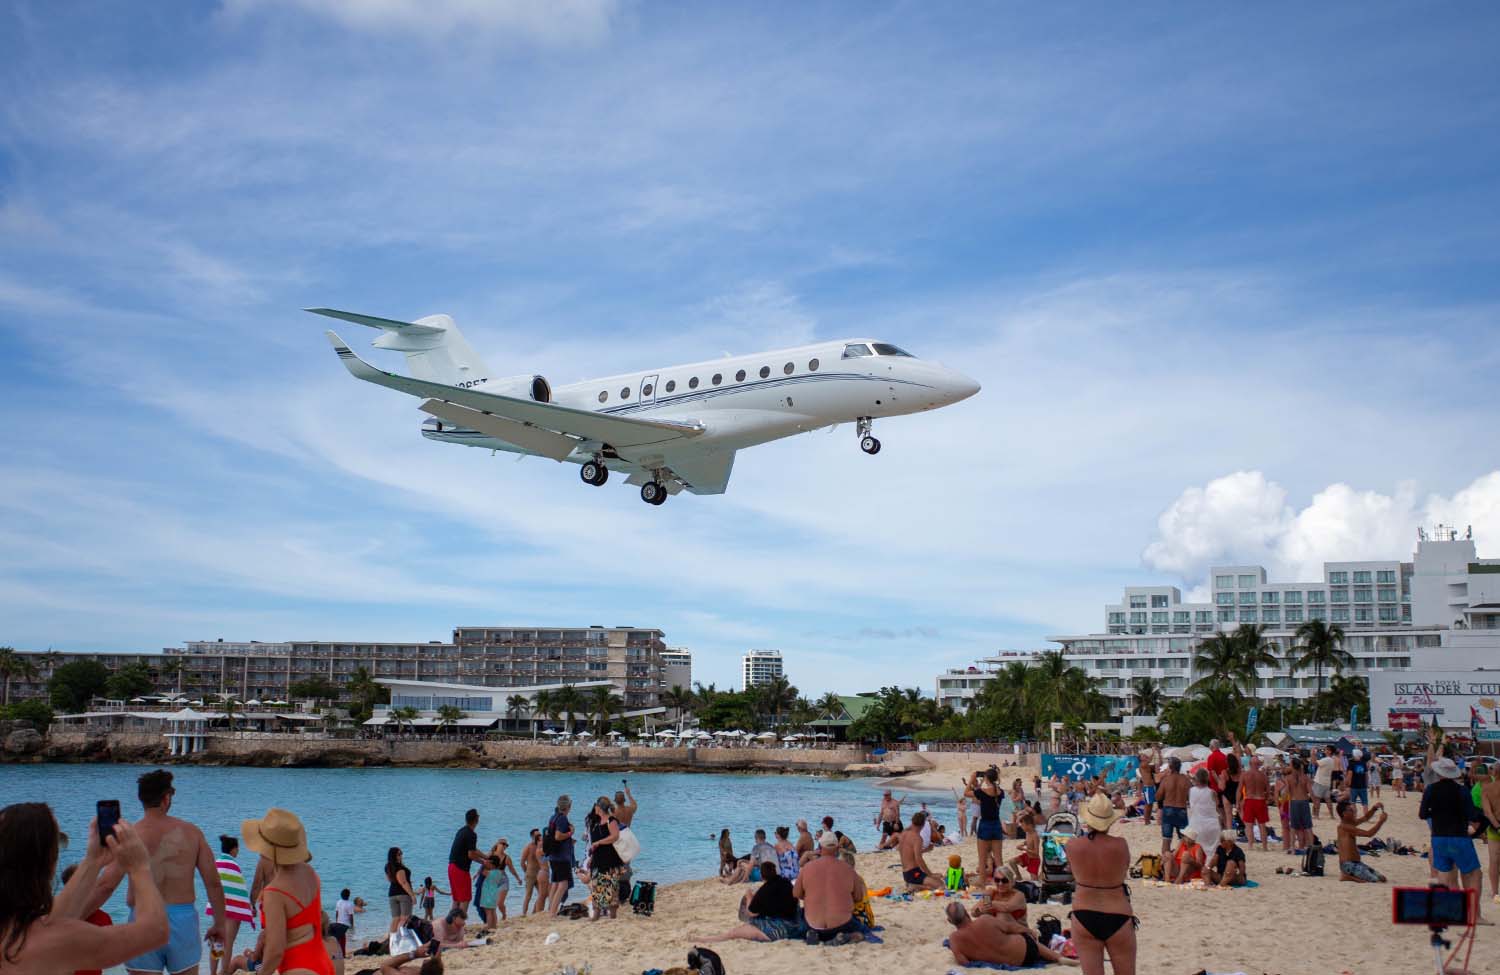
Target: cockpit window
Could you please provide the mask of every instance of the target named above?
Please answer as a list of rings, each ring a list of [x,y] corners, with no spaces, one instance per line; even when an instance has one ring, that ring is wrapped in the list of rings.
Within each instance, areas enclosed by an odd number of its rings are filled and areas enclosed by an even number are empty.
[[[877,355],[885,356],[914,357],[909,353],[894,345],[883,343],[874,343],[873,347]]]
[[[845,359],[869,356],[872,354],[869,349],[865,344],[847,344],[841,357]]]

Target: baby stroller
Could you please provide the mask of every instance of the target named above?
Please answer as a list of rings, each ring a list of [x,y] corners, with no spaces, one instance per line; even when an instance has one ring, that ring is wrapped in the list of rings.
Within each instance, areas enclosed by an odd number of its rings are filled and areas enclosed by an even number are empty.
[[[1072,812],[1056,812],[1047,819],[1041,850],[1042,867],[1040,880],[1042,900],[1046,900],[1055,894],[1065,894],[1064,903],[1071,902],[1074,880],[1064,849],[1068,841],[1079,833],[1079,820]]]

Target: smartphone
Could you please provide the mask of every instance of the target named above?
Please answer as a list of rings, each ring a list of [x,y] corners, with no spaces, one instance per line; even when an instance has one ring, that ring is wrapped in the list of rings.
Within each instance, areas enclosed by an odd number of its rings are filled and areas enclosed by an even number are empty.
[[[622,778],[622,785],[628,785],[628,780],[624,778]]]
[[[107,800],[98,800],[96,804],[96,816],[98,833],[101,845],[113,832],[114,828],[121,818],[121,806],[119,800],[109,799]]]

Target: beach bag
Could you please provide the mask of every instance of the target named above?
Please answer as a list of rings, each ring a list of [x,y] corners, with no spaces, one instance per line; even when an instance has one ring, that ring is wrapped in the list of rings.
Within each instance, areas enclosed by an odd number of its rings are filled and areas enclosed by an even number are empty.
[[[1311,846],[1306,851],[1302,866],[1302,872],[1309,876],[1323,876],[1325,854],[1323,849],[1318,846]]]
[[[635,881],[629,897],[629,904],[634,913],[644,916],[651,916],[654,911],[654,906],[656,883],[647,881]]]
[[[725,975],[725,969],[721,958],[712,950],[700,947],[694,947],[688,954],[688,967],[702,975]]]
[[[1058,918],[1049,913],[1039,917],[1036,922],[1039,942],[1043,945],[1050,945],[1053,937],[1062,934],[1062,923]]]
[[[1164,873],[1162,858],[1157,854],[1144,853],[1139,856],[1129,872],[1130,876],[1135,879],[1152,879],[1156,880],[1163,879]]]
[[[582,919],[589,916],[589,911],[592,905],[592,899],[588,903],[582,902],[577,902],[564,905],[558,912],[557,916],[568,919]]]
[[[414,915],[410,915],[402,928],[418,939],[419,944],[433,940],[435,935],[432,923],[424,918]]]
[[[424,942],[417,937],[416,933],[407,926],[403,926],[390,935],[389,942],[390,951],[392,955],[415,952]]]
[[[1033,881],[1022,881],[1015,884],[1015,888],[1021,892],[1028,903],[1041,903],[1043,900],[1042,887]]]
[[[541,849],[544,856],[550,856],[556,853],[558,848],[558,844],[555,833],[555,828],[556,816],[549,820],[546,828],[543,832]]]
[[[640,851],[640,841],[629,826],[621,829],[614,845],[617,854],[623,863],[630,863]]]

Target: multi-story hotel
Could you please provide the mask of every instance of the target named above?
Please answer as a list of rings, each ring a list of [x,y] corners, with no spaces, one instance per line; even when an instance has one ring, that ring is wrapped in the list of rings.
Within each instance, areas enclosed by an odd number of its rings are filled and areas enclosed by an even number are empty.
[[[688,690],[692,690],[692,655],[690,650],[678,647],[664,649],[661,654],[664,675],[663,680],[663,690],[678,687]]]
[[[1068,661],[1097,678],[1118,712],[1130,708],[1135,678],[1153,677],[1167,698],[1180,697],[1198,678],[1191,661],[1203,638],[1247,624],[1260,624],[1279,658],[1278,667],[1260,669],[1257,695],[1263,699],[1290,702],[1316,695],[1315,675],[1290,669],[1296,629],[1308,620],[1323,620],[1344,628],[1343,649],[1354,658],[1353,673],[1421,667],[1464,669],[1500,665],[1500,560],[1478,560],[1473,539],[1441,526],[1431,534],[1422,531],[1413,561],[1326,562],[1322,578],[1315,582],[1271,582],[1263,566],[1222,566],[1211,569],[1208,602],[1184,602],[1180,590],[1170,586],[1126,587],[1121,602],[1104,606],[1103,629],[1091,634],[1053,636]],[[981,659],[974,668],[947,671],[937,677],[937,700],[962,709],[1003,664],[1035,654],[1012,654]]]
[[[629,627],[545,628],[458,627],[449,643],[288,642],[283,643],[195,641],[159,654],[24,653],[39,669],[35,680],[12,679],[11,700],[46,695],[46,683],[56,665],[79,659],[95,659],[113,671],[132,663],[144,663],[155,671],[156,694],[179,692],[193,698],[229,694],[243,701],[288,700],[292,684],[315,677],[325,678],[342,690],[360,667],[377,679],[429,681],[488,687],[527,687],[611,681],[631,711],[656,707],[665,682],[663,631],[657,629]]]
[[[742,664],[743,688],[747,688],[768,684],[773,680],[784,676],[782,653],[774,650],[750,650],[743,655]]]

